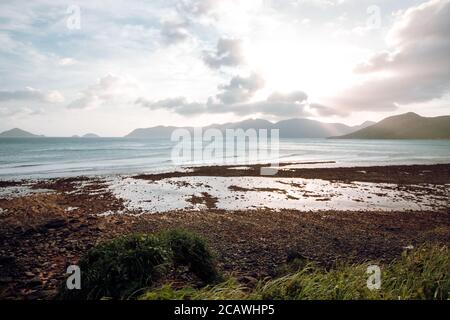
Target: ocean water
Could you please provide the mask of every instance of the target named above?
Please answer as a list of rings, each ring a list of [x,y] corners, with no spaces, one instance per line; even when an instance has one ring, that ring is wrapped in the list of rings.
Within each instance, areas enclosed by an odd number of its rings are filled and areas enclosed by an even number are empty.
[[[172,161],[171,154],[175,143],[169,140],[157,139],[94,138],[0,138],[0,179],[46,178],[53,177],[64,177],[82,175],[95,175],[128,174],[146,172],[158,172],[179,169],[180,165]],[[334,140],[322,139],[281,139],[279,162],[329,162],[334,161],[336,163],[318,164],[304,166],[355,166],[401,164],[425,164],[450,163],[450,140]],[[223,158],[207,161],[193,161],[191,165],[198,165],[215,163],[222,164]],[[245,164],[249,162],[248,158],[233,157],[233,163],[240,164]],[[258,158],[249,161],[256,162]],[[263,161],[268,159],[258,159]]]

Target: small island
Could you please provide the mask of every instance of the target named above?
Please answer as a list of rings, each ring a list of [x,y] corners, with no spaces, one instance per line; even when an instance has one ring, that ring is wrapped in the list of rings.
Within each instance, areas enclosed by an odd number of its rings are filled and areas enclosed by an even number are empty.
[[[100,136],[96,134],[92,133],[88,133],[84,135],[83,134],[82,138],[100,138]]]
[[[45,137],[42,135],[37,135],[21,129],[17,128],[13,128],[13,129],[5,131],[1,133],[0,134],[0,138],[30,138]]]

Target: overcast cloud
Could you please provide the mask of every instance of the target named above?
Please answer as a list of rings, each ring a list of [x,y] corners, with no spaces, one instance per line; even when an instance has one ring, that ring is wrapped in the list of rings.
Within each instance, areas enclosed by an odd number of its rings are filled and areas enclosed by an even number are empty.
[[[226,39],[222,38],[218,40],[217,46],[215,51],[211,53],[206,51],[204,54],[204,60],[206,64],[212,68],[216,68],[217,69],[224,66],[230,67],[237,66],[244,64],[245,60],[244,55],[242,49],[242,41],[238,39]]]
[[[69,135],[80,132],[82,125],[87,130],[110,136],[123,135],[136,128],[157,125],[207,125],[214,122],[227,122],[256,117],[283,119],[294,117],[307,117],[324,121],[339,121],[355,124],[414,109],[423,115],[432,116],[450,113],[450,0],[349,0],[265,1],[223,0],[191,0],[143,1],[109,0],[105,2],[79,1],[80,27],[71,28],[67,19],[78,19],[69,8],[75,4],[69,0],[18,0],[0,2],[0,131],[16,127],[45,134]]]
[[[396,21],[388,35],[390,46],[387,51],[374,54],[367,62],[356,67],[354,71],[369,78],[366,81],[350,88],[328,102],[338,110],[356,111],[367,110],[373,111],[386,110],[396,110],[398,105],[404,105],[412,103],[424,102],[440,98],[450,91],[450,1],[444,0],[433,0],[416,7],[407,10],[396,18]]]

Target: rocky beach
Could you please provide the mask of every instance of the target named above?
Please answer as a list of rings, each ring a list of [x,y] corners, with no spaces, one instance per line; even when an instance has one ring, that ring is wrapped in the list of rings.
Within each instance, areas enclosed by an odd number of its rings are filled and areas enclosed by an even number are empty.
[[[177,228],[190,230],[205,238],[217,256],[219,269],[226,274],[232,274],[244,283],[251,285],[258,279],[273,276],[279,266],[288,260],[292,252],[324,266],[330,266],[339,261],[390,261],[396,258],[403,250],[423,244],[450,244],[450,164],[432,165],[327,168],[310,167],[303,163],[281,163],[276,175],[267,178],[260,175],[261,165],[235,166],[216,166],[185,168],[181,171],[120,176],[102,176],[28,180],[0,180],[0,295],[8,299],[51,299],[64,276],[68,265],[74,264],[91,248],[102,241],[133,233],[148,233]],[[185,275],[175,274],[172,281],[181,285],[188,280]]]

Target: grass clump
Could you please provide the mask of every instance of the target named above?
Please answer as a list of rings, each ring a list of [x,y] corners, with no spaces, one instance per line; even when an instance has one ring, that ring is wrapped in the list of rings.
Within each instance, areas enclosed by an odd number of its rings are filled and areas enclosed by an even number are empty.
[[[447,247],[438,247],[427,247],[419,248],[409,253],[404,253],[402,257],[398,262],[391,265],[385,270],[385,280],[381,287],[386,289],[379,292],[382,298],[395,299],[407,299],[446,300],[450,299],[450,253]]]
[[[212,254],[203,239],[191,233],[181,230],[176,230],[157,234],[139,234],[129,235],[105,242],[92,249],[80,260],[79,265],[81,272],[81,290],[68,290],[64,281],[61,286],[57,298],[82,300],[89,299],[95,300],[103,298],[124,299],[134,297],[139,290],[150,287],[165,276],[170,268],[185,264],[196,275],[207,284],[219,278]]]
[[[205,241],[201,238],[190,232],[182,230],[173,230],[165,233],[164,236],[165,240],[170,248],[172,253],[173,262],[177,265],[184,265],[188,266],[190,271],[203,281],[207,283],[211,283],[217,281],[219,277],[215,264],[213,256]]]
[[[149,286],[166,272],[170,258],[170,252],[160,239],[156,236],[150,235],[130,235],[110,241],[104,243],[92,249],[80,260],[79,265],[81,272],[81,290],[66,290],[65,281],[62,285],[60,291],[60,298],[65,299],[99,299],[104,297],[123,298],[131,294],[136,290],[145,286]]]
[[[157,288],[147,292],[138,298],[141,300],[244,300],[248,298],[248,289],[245,287],[239,284],[237,280],[233,278],[230,278],[225,281],[213,286],[208,286],[196,289],[190,287],[186,287],[179,289],[174,288],[171,284],[166,284],[159,288]]]
[[[366,282],[367,276],[365,273],[366,267],[362,265],[354,265],[356,266],[344,265],[339,266],[334,270],[326,271],[313,264],[308,264],[305,268],[300,271],[293,274],[286,275],[282,277],[265,283],[261,283],[257,290],[257,294],[261,299],[274,300],[319,300],[323,299],[328,300],[363,299],[371,292],[366,287]]]
[[[424,299],[428,300],[435,299],[448,299],[450,290],[450,255],[447,247],[422,247],[409,252],[404,252],[400,258],[387,265],[381,265],[381,290],[368,290],[367,285],[367,279],[369,275],[366,273],[368,264],[343,264],[330,271],[326,271],[316,266],[310,264],[300,272],[285,276],[261,285],[258,291],[262,299],[281,299],[285,300],[300,299],[331,299],[335,300],[360,299]]]
[[[340,264],[330,270],[326,270],[311,263],[304,265],[301,270],[290,273],[276,279],[262,281],[252,290],[240,286],[236,280],[231,279],[216,286],[198,289],[186,288],[176,290],[169,285],[150,291],[143,295],[140,299],[202,299],[206,300],[223,299],[253,299],[276,300],[337,300],[380,299],[395,300],[402,299],[411,300],[424,299],[429,300],[436,299],[449,300],[450,284],[450,255],[447,247],[434,246],[418,248],[404,254],[398,259],[388,264],[380,265],[381,271],[381,288],[377,290],[368,290],[367,285],[367,280],[370,275],[366,273],[368,266],[377,263],[351,264]]]

